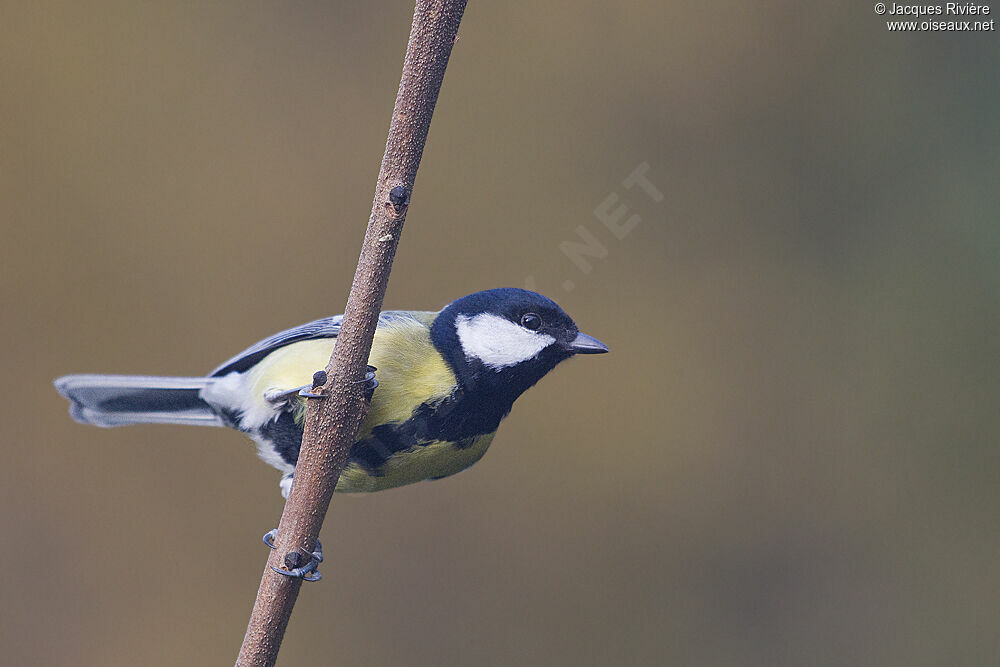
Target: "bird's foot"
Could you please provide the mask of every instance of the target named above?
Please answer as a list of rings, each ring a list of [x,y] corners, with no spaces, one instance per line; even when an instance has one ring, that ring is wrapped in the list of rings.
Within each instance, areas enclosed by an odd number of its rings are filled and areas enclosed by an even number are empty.
[[[286,554],[284,560],[285,569],[270,566],[272,570],[284,576],[295,577],[311,582],[319,581],[323,575],[317,570],[318,566],[323,560],[322,543],[317,539],[315,551],[307,552],[302,549],[293,549]],[[278,529],[274,529],[263,535],[263,541],[271,550],[276,548],[274,541]]]
[[[294,397],[313,398],[323,398],[322,388],[327,382],[327,373],[321,369],[313,375],[312,383],[291,389],[272,389],[264,392],[264,399],[273,406],[287,406]],[[356,384],[366,384],[365,399],[370,402],[375,389],[378,385],[375,375],[376,367],[368,365],[365,377]]]
[[[309,398],[319,398],[324,396],[320,389],[326,384],[327,378],[327,373],[322,370],[314,374],[311,386],[303,386],[297,391],[298,396]],[[365,399],[370,402],[374,392],[378,386],[378,382],[375,376],[376,367],[368,365],[366,374],[364,378],[356,382],[356,384],[365,384]]]

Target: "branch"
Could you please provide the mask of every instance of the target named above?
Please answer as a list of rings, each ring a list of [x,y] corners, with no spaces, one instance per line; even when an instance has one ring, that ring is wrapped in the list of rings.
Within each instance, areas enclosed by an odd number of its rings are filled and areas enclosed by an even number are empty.
[[[313,551],[333,493],[366,408],[362,383],[377,321],[438,94],[467,0],[417,0],[403,70],[363,247],[333,354],[327,368],[327,381],[322,390],[326,398],[308,400],[305,428],[291,492],[280,520],[274,549],[269,555],[237,665],[274,665],[302,580],[278,574],[269,567],[284,568],[289,552]]]

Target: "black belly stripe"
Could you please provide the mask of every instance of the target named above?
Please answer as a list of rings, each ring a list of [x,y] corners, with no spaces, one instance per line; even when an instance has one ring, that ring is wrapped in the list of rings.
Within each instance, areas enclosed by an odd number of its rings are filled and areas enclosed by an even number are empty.
[[[382,474],[381,470],[384,465],[393,455],[430,442],[425,435],[422,439],[417,437],[417,429],[413,418],[399,424],[387,424],[374,428],[370,435],[354,443],[350,451],[349,460],[361,466],[371,475],[378,476]]]
[[[369,436],[358,441],[352,445],[349,455],[349,462],[357,464],[373,475],[381,475],[381,468],[393,455],[433,441],[425,437],[419,440],[415,437],[418,430],[412,419],[402,423],[383,425],[375,428]],[[275,450],[286,463],[295,465],[300,450],[303,428],[289,412],[282,412],[278,418],[260,427],[259,432],[262,437],[271,442]]]
[[[303,432],[303,426],[295,421],[293,414],[289,412],[282,412],[277,419],[268,422],[259,428],[260,435],[271,442],[275,450],[286,463],[294,466],[298,458]]]
[[[361,466],[372,476],[380,476],[384,465],[395,454],[437,441],[453,443],[456,449],[467,449],[473,445],[478,436],[495,432],[500,421],[509,409],[509,405],[481,399],[472,400],[467,396],[463,399],[453,396],[442,401],[421,404],[405,422],[384,424],[374,428],[368,436],[354,443],[349,454],[349,462]],[[283,412],[278,418],[259,428],[260,435],[273,443],[275,450],[283,460],[292,465],[297,462],[303,431],[302,425],[296,422],[291,412]]]

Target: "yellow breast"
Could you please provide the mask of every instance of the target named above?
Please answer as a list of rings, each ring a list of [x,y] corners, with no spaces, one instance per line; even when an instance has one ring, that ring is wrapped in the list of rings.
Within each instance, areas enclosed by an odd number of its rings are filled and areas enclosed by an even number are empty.
[[[417,447],[407,452],[397,453],[390,458],[383,467],[380,475],[372,476],[362,467],[353,463],[349,464],[343,472],[336,488],[336,492],[373,492],[434,478],[452,475],[464,470],[478,461],[484,454],[492,441],[494,434],[486,434],[475,438],[471,446],[461,449],[456,448],[452,443],[437,442]]]

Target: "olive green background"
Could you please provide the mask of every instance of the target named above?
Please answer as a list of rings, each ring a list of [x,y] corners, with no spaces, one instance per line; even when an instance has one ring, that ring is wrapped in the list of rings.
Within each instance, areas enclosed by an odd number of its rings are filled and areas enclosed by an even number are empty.
[[[890,34],[868,3],[473,3],[468,9],[436,112],[385,306],[431,310],[482,287],[535,284],[613,352],[566,362],[519,401],[482,463],[457,477],[368,496],[336,497],[324,531],[326,580],[303,590],[281,652],[283,665],[988,665],[1000,661],[1000,304],[999,49],[996,34]],[[0,183],[3,394],[0,398],[2,567],[0,651],[9,665],[230,665],[238,651],[266,555],[260,537],[280,516],[279,474],[257,460],[249,440],[226,430],[155,426],[102,430],[73,424],[49,382],[71,371],[196,375],[273,331],[341,310],[353,274],[394,97],[412,8],[406,3],[4,2],[0,14]],[[642,220],[620,241],[593,214],[612,194]],[[583,270],[559,248],[582,228],[606,251]],[[621,182],[644,163],[662,202]]]

